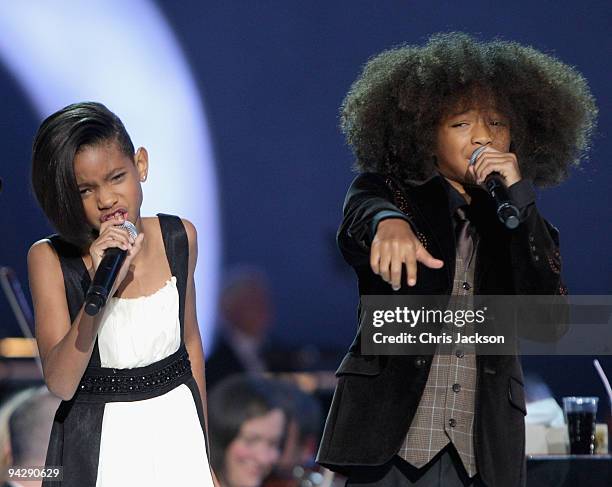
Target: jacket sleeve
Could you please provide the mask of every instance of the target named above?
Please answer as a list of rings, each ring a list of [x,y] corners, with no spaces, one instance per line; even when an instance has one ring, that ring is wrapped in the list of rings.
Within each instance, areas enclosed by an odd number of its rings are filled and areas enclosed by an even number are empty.
[[[569,325],[569,309],[566,296],[568,292],[561,275],[561,260],[559,248],[559,231],[541,216],[535,204],[535,192],[530,182],[522,180],[509,188],[510,195],[521,211],[521,223],[511,234],[511,256],[515,291],[517,295],[559,295],[536,305],[537,300],[526,298],[524,307],[518,306],[519,334],[526,338],[542,342],[556,341],[567,332]]]
[[[415,229],[412,218],[404,213],[396,206],[393,194],[383,175],[372,173],[362,173],[354,179],[346,195],[343,207],[343,219],[337,234],[337,241],[341,252],[346,261],[354,267],[369,265],[370,246],[375,235],[378,224],[385,219],[398,218],[406,221]]]
[[[522,180],[509,188],[510,195],[521,211],[521,224],[511,234],[511,253],[516,294],[540,294],[544,295],[567,294],[567,289],[563,283],[561,276],[561,260],[559,248],[559,231],[541,216],[535,204],[535,192],[530,182],[526,180]]]

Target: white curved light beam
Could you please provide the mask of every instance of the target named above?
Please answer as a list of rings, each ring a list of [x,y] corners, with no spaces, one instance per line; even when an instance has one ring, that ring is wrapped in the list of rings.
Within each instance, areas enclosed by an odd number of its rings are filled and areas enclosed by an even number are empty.
[[[26,2],[0,2],[0,56],[20,84],[41,118],[70,103],[87,100],[100,101],[121,117],[136,146],[145,146],[149,151],[151,165],[148,180],[144,187],[143,215],[161,212],[178,214],[193,221],[199,232],[199,263],[197,272],[199,323],[204,344],[208,345],[213,326],[216,307],[220,247],[216,180],[213,154],[202,101],[186,60],[166,20],[154,4],[148,0],[60,1],[31,0]]]

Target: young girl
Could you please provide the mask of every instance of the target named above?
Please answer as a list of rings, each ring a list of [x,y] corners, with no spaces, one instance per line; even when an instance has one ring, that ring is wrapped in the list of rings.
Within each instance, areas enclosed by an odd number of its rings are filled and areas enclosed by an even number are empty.
[[[358,174],[348,191],[337,241],[345,259],[356,271],[361,296],[390,294],[471,296],[479,294],[504,295],[567,294],[561,275],[558,231],[541,216],[536,206],[533,185],[555,185],[567,177],[570,164],[577,164],[587,148],[596,115],[595,104],[584,78],[569,66],[534,49],[510,42],[479,42],[464,33],[434,35],[424,46],[402,46],[382,53],[370,60],[346,97],[342,109],[342,127],[356,155]],[[430,355],[363,355],[361,348],[361,328],[337,372],[338,382],[316,461],[348,476],[347,486],[384,486],[388,485],[513,487],[525,485],[524,426],[525,404],[520,361],[516,355],[480,355],[461,346],[444,348],[432,346]],[[479,185],[494,171],[503,178],[521,219],[518,227],[511,230],[500,224],[492,199]],[[469,159],[480,149],[473,166]]]
[[[47,388],[63,400],[55,416],[46,461],[47,466],[63,466],[63,481],[45,484],[72,487],[135,485],[159,486],[176,485],[213,485],[209,464],[206,428],[206,402],[203,352],[196,315],[194,273],[197,256],[197,233],[190,221],[166,214],[141,218],[142,188],[148,172],[148,153],[142,146],[136,152],[121,120],[100,103],[71,104],[42,121],[33,145],[32,182],[38,202],[58,233],[35,243],[28,253],[29,277],[36,318],[36,335]],[[115,246],[128,252],[105,307],[94,317],[84,313],[84,296],[106,250]],[[135,239],[120,224],[129,220],[139,232]]]

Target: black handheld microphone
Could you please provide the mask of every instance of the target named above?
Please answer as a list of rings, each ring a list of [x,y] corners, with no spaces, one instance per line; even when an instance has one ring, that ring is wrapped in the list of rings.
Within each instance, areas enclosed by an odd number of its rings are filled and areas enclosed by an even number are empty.
[[[85,312],[91,316],[95,316],[106,303],[111,290],[123,263],[127,255],[127,251],[120,248],[108,248],[105,252],[86,295],[85,308]],[[130,221],[126,221],[118,228],[125,228],[135,240],[138,233],[136,228]]]
[[[520,223],[518,208],[513,204],[510,198],[509,193],[502,176],[497,172],[491,172],[485,179],[483,186],[495,201],[496,205],[496,212],[499,219],[508,229],[515,229]],[[475,150],[470,157],[470,166],[474,165],[476,159],[480,153],[484,150],[486,146],[482,146]]]

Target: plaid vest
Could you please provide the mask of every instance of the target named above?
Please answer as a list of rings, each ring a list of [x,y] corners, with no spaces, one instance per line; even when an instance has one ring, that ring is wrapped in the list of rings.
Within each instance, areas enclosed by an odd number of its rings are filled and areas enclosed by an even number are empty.
[[[426,385],[420,400],[419,405],[398,455],[412,465],[419,468],[425,465],[443,448],[450,442],[454,445],[469,476],[474,476],[477,472],[473,438],[476,381],[477,375],[475,349],[473,344],[437,344]],[[458,234],[455,270],[452,295],[457,296],[473,296],[474,272],[478,239],[466,218],[463,209],[459,208],[456,213]],[[454,337],[460,329],[451,324],[445,324],[441,330]],[[472,325],[465,325],[465,333],[470,333]]]

